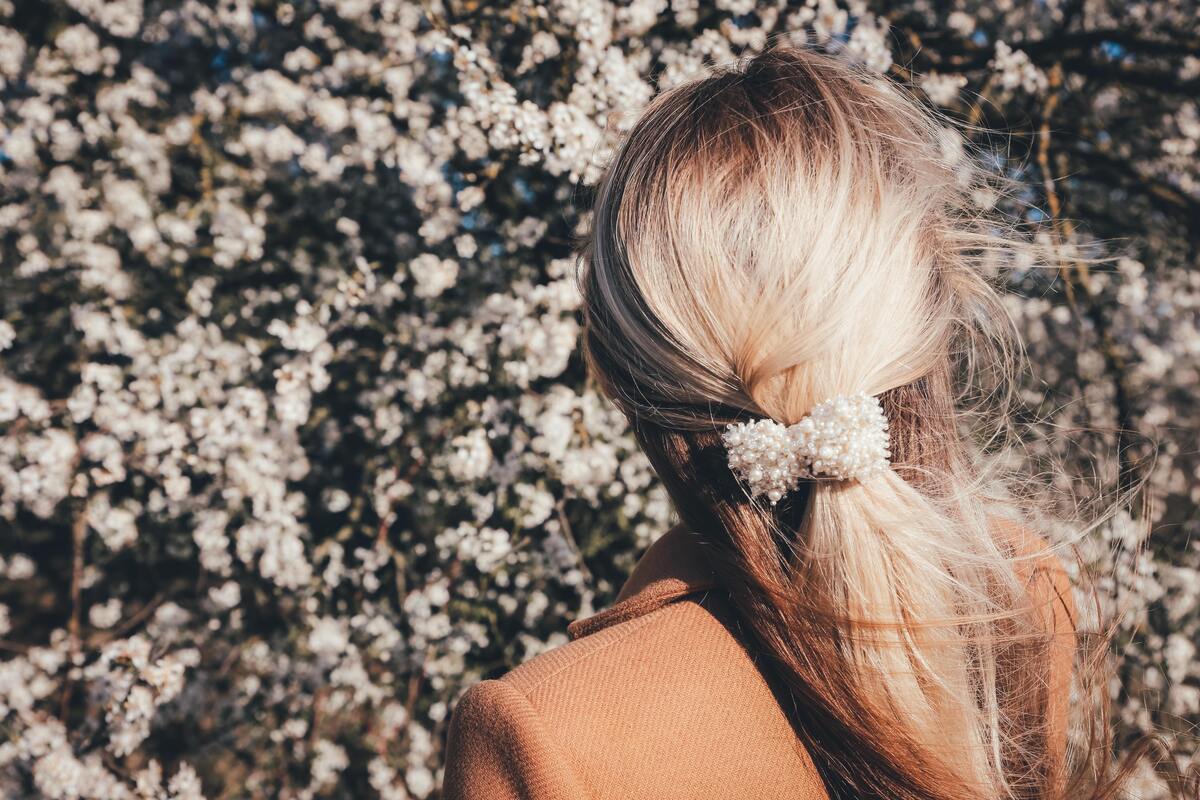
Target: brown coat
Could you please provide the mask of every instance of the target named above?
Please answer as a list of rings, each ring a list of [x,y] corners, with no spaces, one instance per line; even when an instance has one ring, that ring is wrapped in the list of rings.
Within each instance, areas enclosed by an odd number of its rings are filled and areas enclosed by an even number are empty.
[[[828,798],[818,773],[772,691],[770,680],[757,668],[737,632],[737,622],[702,555],[698,538],[682,528],[674,528],[648,548],[610,608],[567,626],[572,641],[536,657],[497,679],[482,681],[466,691],[453,712],[447,745],[443,800],[637,800],[775,798],[822,800]]]

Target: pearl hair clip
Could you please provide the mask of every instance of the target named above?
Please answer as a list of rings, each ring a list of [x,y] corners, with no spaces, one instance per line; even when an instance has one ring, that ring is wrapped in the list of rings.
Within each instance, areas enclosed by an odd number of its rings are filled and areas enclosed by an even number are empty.
[[[773,506],[803,478],[855,479],[861,481],[887,470],[890,457],[888,423],[878,398],[861,392],[855,395],[838,396],[817,405],[808,416],[791,425],[785,425],[768,418],[728,424],[722,437],[726,447],[731,471],[748,485],[752,498],[765,493]]]

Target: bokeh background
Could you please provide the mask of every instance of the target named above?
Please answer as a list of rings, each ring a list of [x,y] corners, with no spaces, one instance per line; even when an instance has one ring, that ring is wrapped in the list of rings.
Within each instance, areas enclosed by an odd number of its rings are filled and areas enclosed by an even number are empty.
[[[460,690],[565,641],[565,624],[609,603],[639,553],[672,523],[667,498],[622,420],[583,374],[572,248],[611,147],[654,93],[779,38],[815,43],[909,84],[949,118],[1005,134],[976,137],[991,163],[1026,188],[1001,202],[1064,249],[1061,270],[1009,268],[1002,275],[1032,358],[1021,396],[1033,457],[1059,464],[1052,479],[1113,490],[1145,482],[1151,524],[1118,514],[1082,547],[1121,623],[1115,643],[1118,747],[1154,729],[1173,753],[1137,779],[1140,797],[1161,797],[1193,765],[1200,712],[1200,442],[1200,109],[1200,13],[1191,0],[897,0],[543,2],[0,0],[0,795],[57,798],[437,798],[447,720]]]

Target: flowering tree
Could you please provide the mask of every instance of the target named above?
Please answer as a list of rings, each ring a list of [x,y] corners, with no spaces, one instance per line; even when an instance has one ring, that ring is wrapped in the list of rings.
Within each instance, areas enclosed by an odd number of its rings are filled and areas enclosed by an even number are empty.
[[[459,690],[564,641],[565,623],[609,602],[639,552],[670,524],[668,500],[621,418],[587,381],[576,351],[579,325],[571,246],[610,148],[653,94],[781,36],[815,42],[920,88],[931,104],[969,124],[1012,130],[995,163],[1029,188],[1023,204],[1070,253],[1092,253],[1100,240],[1115,260],[1068,259],[1061,271],[1011,269],[1005,276],[1036,367],[1022,397],[1042,431],[1099,431],[1113,458],[1067,462],[1115,487],[1148,480],[1155,526],[1146,560],[1112,557],[1109,543],[1136,546],[1139,527],[1119,520],[1095,535],[1087,557],[1113,576],[1104,588],[1125,614],[1118,641],[1122,688],[1115,689],[1122,746],[1143,730],[1165,730],[1177,756],[1144,778],[1145,798],[1158,796],[1186,770],[1195,745],[1183,735],[1200,720],[1200,570],[1197,433],[1200,428],[1200,173],[1200,20],[1194,0],[1008,2],[668,0],[515,2],[368,0],[181,0],[0,0],[0,792],[53,798],[434,797],[446,722]],[[1146,467],[1144,441],[1157,446],[1157,462]],[[1051,457],[1060,436],[1036,439]]]

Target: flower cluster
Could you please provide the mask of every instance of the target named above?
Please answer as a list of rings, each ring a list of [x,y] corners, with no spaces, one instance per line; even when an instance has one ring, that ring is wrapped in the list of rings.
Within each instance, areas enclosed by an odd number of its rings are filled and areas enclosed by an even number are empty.
[[[668,497],[622,417],[589,381],[577,352],[580,327],[573,247],[589,220],[590,187],[640,110],[656,93],[781,38],[816,43],[915,86],[947,114],[982,125],[1029,124],[989,158],[1028,187],[1026,196],[976,198],[1045,221],[1073,266],[1059,271],[996,263],[1035,367],[1022,388],[1027,449],[991,451],[1001,462],[1019,457],[1066,489],[1111,488],[1147,478],[1156,528],[1148,544],[1120,517],[1081,545],[1119,616],[1120,744],[1166,720],[1176,732],[1200,722],[1200,554],[1196,508],[1200,503],[1200,285],[1194,265],[1200,175],[1195,14],[1173,0],[1083,0],[1082,6],[961,0],[945,10],[908,0],[880,9],[859,0],[661,0],[424,4],[403,0],[43,0],[0,0],[0,654],[0,796],[57,798],[428,798],[437,796],[446,726],[462,688],[563,642],[566,623],[611,602],[639,552],[673,521]],[[1180,734],[1163,769],[1185,772],[1196,747]],[[1157,798],[1163,783],[1150,774],[1131,794]],[[1114,261],[1097,261],[1101,240],[1120,245]]]

